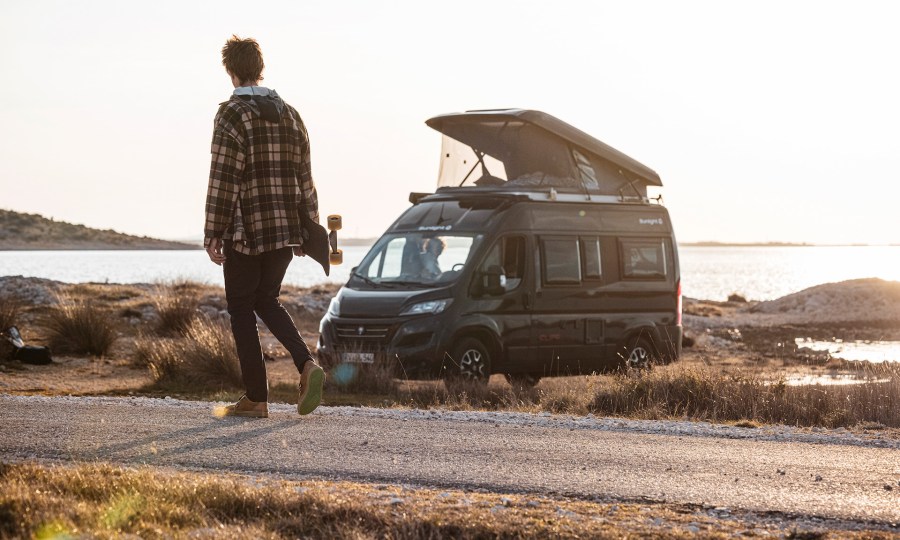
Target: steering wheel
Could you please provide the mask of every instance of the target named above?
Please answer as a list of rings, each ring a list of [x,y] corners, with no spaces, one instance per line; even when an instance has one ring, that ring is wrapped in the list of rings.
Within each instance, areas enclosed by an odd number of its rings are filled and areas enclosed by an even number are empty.
[[[457,263],[452,266],[451,271],[456,272],[460,271],[464,266],[464,263]]]

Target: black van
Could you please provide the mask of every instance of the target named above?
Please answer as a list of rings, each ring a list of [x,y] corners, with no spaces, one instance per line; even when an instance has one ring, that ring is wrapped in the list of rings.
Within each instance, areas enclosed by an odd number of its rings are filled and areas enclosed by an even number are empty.
[[[331,303],[320,325],[319,355],[329,364],[386,362],[395,366],[399,375],[411,378],[468,378],[485,381],[492,373],[504,373],[510,380],[534,385],[540,377],[610,371],[625,366],[638,367],[677,359],[681,350],[681,295],[677,248],[667,209],[647,198],[647,186],[662,184],[654,171],[556,118],[537,111],[510,109],[460,113],[433,118],[426,123],[444,134],[439,185],[435,194],[410,194],[411,205],[375,244]]]

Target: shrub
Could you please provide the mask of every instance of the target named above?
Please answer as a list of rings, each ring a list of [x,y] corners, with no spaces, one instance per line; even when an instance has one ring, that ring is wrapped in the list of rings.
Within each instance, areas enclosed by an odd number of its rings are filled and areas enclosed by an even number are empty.
[[[181,339],[166,339],[142,337],[137,340],[135,358],[140,363],[145,363],[149,368],[153,379],[158,383],[166,385],[190,385],[195,387],[208,389],[243,388],[241,370],[231,331],[225,324],[202,317],[193,320]]]
[[[43,325],[47,331],[48,344],[53,351],[62,353],[89,354],[96,356],[104,356],[109,352],[117,337],[117,324],[114,318],[108,313],[96,307],[89,301],[84,302],[61,298],[58,305],[50,310],[43,321]]]
[[[162,286],[158,289],[154,301],[159,318],[156,329],[159,334],[164,336],[179,335],[185,335],[198,314],[199,300],[196,291],[189,286],[189,282],[183,283],[173,283]]]

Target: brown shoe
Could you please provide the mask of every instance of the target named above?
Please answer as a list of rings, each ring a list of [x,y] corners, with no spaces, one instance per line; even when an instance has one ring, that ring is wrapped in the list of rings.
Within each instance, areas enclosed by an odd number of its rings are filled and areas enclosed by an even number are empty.
[[[313,360],[308,360],[305,365],[300,377],[298,404],[297,408],[300,415],[307,415],[317,408],[321,401],[323,386],[325,379],[325,371]]]
[[[217,411],[222,416],[236,416],[241,417],[264,418],[268,418],[268,409],[267,402],[255,402],[248,399],[246,395],[241,397],[239,401],[235,404],[226,406]]]

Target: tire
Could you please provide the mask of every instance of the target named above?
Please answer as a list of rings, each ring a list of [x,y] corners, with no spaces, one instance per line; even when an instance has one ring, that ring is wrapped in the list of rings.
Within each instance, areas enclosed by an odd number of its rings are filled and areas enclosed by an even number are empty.
[[[533,388],[540,382],[541,376],[530,373],[519,373],[511,374],[507,373],[505,376],[506,380],[515,388],[519,388],[528,389]]]
[[[463,381],[480,383],[486,385],[490,377],[491,358],[489,350],[479,339],[468,337],[460,340],[454,347],[451,353],[452,363],[445,376],[445,383],[450,387],[454,383]]]
[[[623,363],[623,369],[626,371],[644,371],[648,370],[655,364],[659,362],[658,354],[651,341],[643,337],[633,338],[622,348],[621,355]]]

